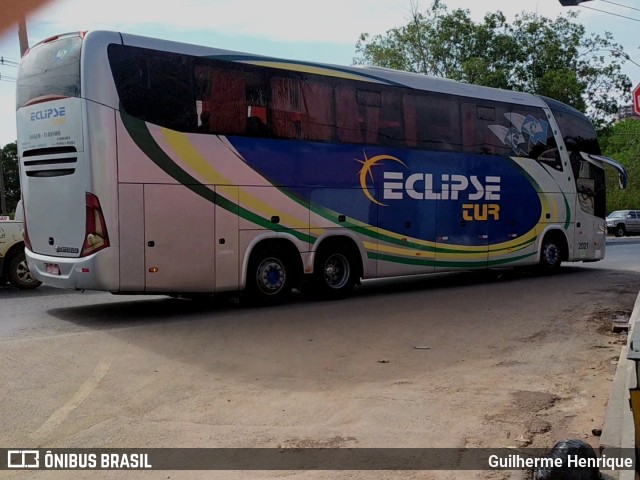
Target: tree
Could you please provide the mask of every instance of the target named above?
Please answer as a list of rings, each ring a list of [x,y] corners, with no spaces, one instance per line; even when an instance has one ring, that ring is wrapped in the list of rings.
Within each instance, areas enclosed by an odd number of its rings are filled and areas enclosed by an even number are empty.
[[[3,175],[3,182],[0,182],[0,188],[4,183],[4,190],[0,195],[4,194],[6,204],[1,214],[6,214],[9,212],[14,212],[17,204],[20,198],[20,192],[19,173],[17,149],[17,144],[14,142],[4,146],[0,152],[0,171]]]
[[[469,10],[457,9],[451,11],[439,0],[434,1],[424,14],[413,4],[408,24],[388,30],[386,34],[373,36],[363,33],[356,45],[356,64],[375,65],[447,78],[468,83],[545,95],[566,103],[588,114],[598,123],[604,123],[617,109],[619,101],[629,102],[631,83],[627,76],[621,73],[621,67],[628,58],[621,45],[615,43],[610,32],[603,36],[586,34],[584,26],[576,22],[577,13],[571,12],[552,20],[533,13],[520,13],[510,25],[501,12],[487,14],[481,22],[473,22]]]
[[[634,209],[640,207],[640,189],[638,188],[640,176],[640,121],[635,119],[628,119],[617,123],[610,127],[599,136],[603,154],[616,160],[623,164],[627,170],[629,179],[627,188],[623,191],[617,187],[617,173],[606,169],[607,181],[607,211],[626,209]]]

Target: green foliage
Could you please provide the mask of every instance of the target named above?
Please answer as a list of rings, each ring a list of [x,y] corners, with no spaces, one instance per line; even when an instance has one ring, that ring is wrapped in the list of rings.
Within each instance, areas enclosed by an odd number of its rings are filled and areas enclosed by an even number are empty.
[[[4,146],[0,152],[0,160],[3,174],[6,203],[6,212],[14,212],[17,204],[20,198],[20,194],[19,171],[17,149],[17,144],[14,142]]]
[[[577,14],[572,12],[554,19],[545,18],[535,13],[520,13],[510,25],[501,12],[487,14],[481,22],[473,22],[467,9],[448,10],[441,0],[434,0],[424,14],[414,5],[408,24],[391,29],[383,35],[371,36],[364,32],[355,46],[359,56],[353,60],[355,64],[375,65],[456,80],[474,84],[539,94],[554,98],[588,114],[601,126],[618,109],[617,100],[629,102],[631,85],[627,76],[621,73],[621,67],[628,56],[608,32],[603,36],[586,34],[584,26],[576,22]]]
[[[628,119],[617,123],[600,133],[600,141],[603,154],[618,161],[628,170],[628,184],[625,190],[618,189],[618,175],[610,168],[605,169],[607,184],[607,212],[624,209],[640,209],[640,121],[635,119]]]

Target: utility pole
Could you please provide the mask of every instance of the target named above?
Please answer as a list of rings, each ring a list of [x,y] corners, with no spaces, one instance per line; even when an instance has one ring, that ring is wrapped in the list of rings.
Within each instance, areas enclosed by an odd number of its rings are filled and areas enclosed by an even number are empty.
[[[22,16],[19,21],[18,28],[18,32],[20,52],[21,58],[29,48],[26,24],[26,20],[24,16]]]
[[[5,157],[4,150],[0,150],[0,215],[7,215],[6,192],[5,188],[3,164]],[[18,22],[18,33],[20,54],[21,58],[29,48],[25,16],[23,15]]]
[[[6,195],[4,181],[4,175],[3,166],[5,154],[3,149],[0,149],[0,215],[7,215]]]

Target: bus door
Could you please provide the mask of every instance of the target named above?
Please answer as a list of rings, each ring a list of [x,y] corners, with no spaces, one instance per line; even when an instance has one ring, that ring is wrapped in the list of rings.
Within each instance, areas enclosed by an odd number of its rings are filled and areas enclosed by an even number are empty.
[[[486,268],[488,263],[489,225],[489,219],[493,213],[486,204],[475,203],[461,204],[440,199],[437,203],[436,226],[436,271],[450,270],[459,268],[463,269]]]
[[[215,208],[213,203],[201,197],[183,185],[145,184],[144,189],[144,233],[146,292],[214,292],[214,226]]]
[[[216,186],[216,193],[221,201],[215,208],[215,292],[221,292],[238,290],[239,282],[239,218],[238,214],[239,196],[239,188],[228,186]],[[219,206],[222,202],[224,206]]]
[[[377,206],[378,226],[379,231],[378,250],[380,254],[377,269],[377,276],[389,276],[430,273],[434,271],[434,252],[428,243],[433,239],[435,232],[435,223],[433,219],[434,206],[422,199],[403,198],[400,203],[384,200],[383,204]],[[394,188],[394,192],[399,192],[402,184],[393,185],[394,181],[386,183]],[[383,193],[379,190],[378,198],[384,198]]]
[[[603,165],[596,160],[592,159],[590,155],[577,152],[571,152],[570,157],[576,185],[575,210],[575,225],[574,256],[576,260],[585,259],[597,260],[603,258],[606,238],[606,225],[604,221],[606,214],[605,175]]]

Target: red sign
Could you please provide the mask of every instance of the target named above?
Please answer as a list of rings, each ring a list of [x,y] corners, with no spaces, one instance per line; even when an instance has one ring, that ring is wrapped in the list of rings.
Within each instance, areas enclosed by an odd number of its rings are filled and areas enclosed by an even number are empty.
[[[640,84],[638,84],[633,91],[633,100],[634,112],[638,115],[640,115]]]

